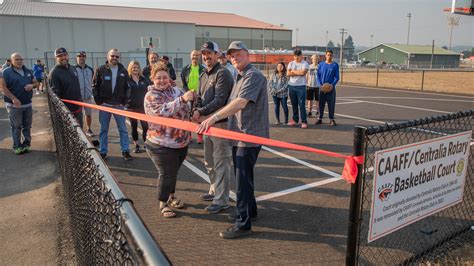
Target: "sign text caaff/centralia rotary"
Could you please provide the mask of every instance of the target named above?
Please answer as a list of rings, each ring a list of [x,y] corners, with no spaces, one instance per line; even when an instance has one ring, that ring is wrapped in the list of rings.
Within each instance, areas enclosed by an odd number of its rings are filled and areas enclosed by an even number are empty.
[[[462,201],[465,179],[469,162],[469,157],[472,131],[457,134],[376,152],[375,157],[373,188],[370,225],[369,230],[368,242],[373,241],[421,219]]]

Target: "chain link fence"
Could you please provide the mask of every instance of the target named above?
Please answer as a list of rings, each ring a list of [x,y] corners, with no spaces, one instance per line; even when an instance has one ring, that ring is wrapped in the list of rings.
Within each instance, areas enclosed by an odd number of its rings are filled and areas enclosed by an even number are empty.
[[[146,228],[133,208],[133,202],[125,197],[113,176],[94,147],[89,141],[71,114],[55,94],[49,91],[48,99],[63,186],[65,199],[71,222],[71,228],[75,250],[79,265],[169,265],[170,262]]]
[[[453,245],[453,240],[457,246],[462,246],[464,241],[471,239],[462,236],[469,233],[473,224],[474,212],[473,208],[474,202],[474,145],[470,144],[469,148],[470,152],[462,202],[422,219],[381,238],[369,243],[367,238],[369,230],[370,211],[372,203],[373,183],[375,164],[375,152],[395,147],[433,139],[462,132],[473,130],[474,122],[474,110],[434,117],[430,117],[396,124],[389,124],[367,128],[365,136],[365,163],[362,174],[361,188],[360,209],[358,222],[359,226],[355,226],[358,235],[357,239],[356,254],[357,262],[364,265],[368,264],[374,265],[410,264],[424,262],[431,257],[436,257],[436,253],[441,251],[447,245]],[[353,188],[353,193],[358,190]]]

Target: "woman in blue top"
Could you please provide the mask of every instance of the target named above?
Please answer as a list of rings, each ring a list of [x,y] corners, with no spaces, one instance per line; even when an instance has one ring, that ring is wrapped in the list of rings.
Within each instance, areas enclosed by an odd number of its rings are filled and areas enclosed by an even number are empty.
[[[283,62],[279,62],[277,65],[275,70],[270,79],[268,83],[268,88],[272,96],[275,107],[274,111],[277,121],[274,123],[277,125],[281,124],[280,119],[280,103],[283,109],[285,117],[285,124],[288,124],[288,108],[287,104],[288,92],[288,82],[286,74],[287,70],[285,65]]]

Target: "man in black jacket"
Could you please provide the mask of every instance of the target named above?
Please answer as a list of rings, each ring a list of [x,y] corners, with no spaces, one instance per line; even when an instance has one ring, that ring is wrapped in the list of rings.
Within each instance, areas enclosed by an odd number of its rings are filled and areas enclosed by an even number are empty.
[[[77,101],[82,101],[82,98],[80,90],[80,84],[78,78],[78,74],[76,68],[69,64],[69,56],[67,50],[64,48],[59,48],[55,50],[55,54],[56,64],[53,68],[50,73],[49,85],[52,91],[61,99],[65,99]],[[65,104],[77,120],[81,127],[83,127],[83,122],[82,107],[80,106],[68,103]]]
[[[130,96],[130,89],[127,82],[128,78],[128,73],[122,64],[119,63],[120,53],[117,49],[111,49],[107,55],[107,62],[103,65],[97,68],[94,74],[93,83],[93,93],[96,104],[113,108],[123,110]],[[103,159],[107,158],[108,146],[108,132],[110,121],[112,114],[104,111],[99,111],[99,121],[101,126],[100,133],[100,153]],[[131,160],[132,158],[129,152],[129,142],[127,129],[124,116],[116,115],[114,114],[120,137],[120,143],[123,160]]]
[[[233,79],[229,70],[218,62],[220,54],[217,43],[213,42],[206,42],[201,48],[202,57],[203,61],[206,65],[206,70],[200,75],[199,95],[202,100],[202,105],[193,112],[193,119],[198,122],[201,117],[206,117],[217,111],[226,105],[233,86]],[[227,139],[205,136],[204,139],[204,163],[210,178],[211,184],[209,192],[201,195],[201,199],[205,201],[212,201],[212,204],[205,208],[210,214],[217,213],[225,209],[229,208],[229,189],[232,161],[232,151],[230,143]],[[227,129],[227,117],[218,121],[214,126],[218,128]]]

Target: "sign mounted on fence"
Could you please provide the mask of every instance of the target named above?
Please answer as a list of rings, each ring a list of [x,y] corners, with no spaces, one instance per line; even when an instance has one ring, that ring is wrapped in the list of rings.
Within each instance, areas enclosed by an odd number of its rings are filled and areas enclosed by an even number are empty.
[[[380,151],[375,153],[375,170],[374,175],[370,223],[369,228],[368,243],[398,230],[425,217],[432,215],[444,209],[462,201],[466,174],[469,163],[469,156],[472,131],[457,134]]]

